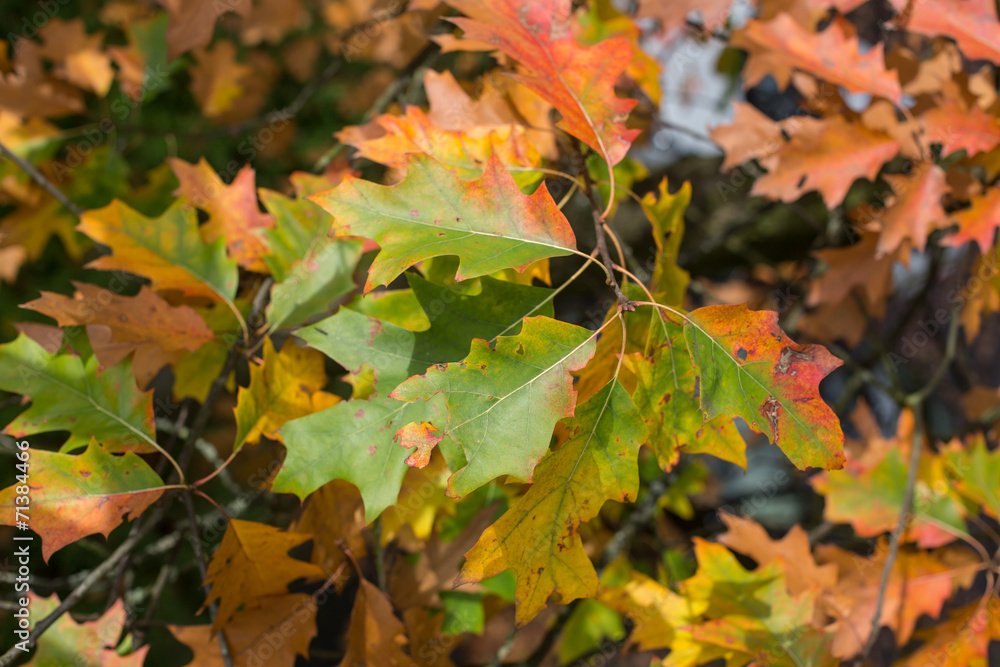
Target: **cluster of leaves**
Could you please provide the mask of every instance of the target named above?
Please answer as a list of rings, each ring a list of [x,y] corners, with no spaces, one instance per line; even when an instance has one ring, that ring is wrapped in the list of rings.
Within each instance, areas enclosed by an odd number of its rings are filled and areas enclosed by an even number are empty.
[[[832,664],[882,651],[918,664],[986,664],[990,641],[1000,637],[996,600],[1000,458],[991,441],[1000,398],[988,377],[967,398],[969,428],[930,429],[927,410],[956,359],[962,329],[969,348],[1000,306],[993,241],[1000,223],[1000,104],[996,86],[1000,31],[996,8],[985,1],[758,0],[754,19],[731,21],[731,1],[640,2],[634,17],[600,0],[427,1],[164,0],[107,2],[96,19],[29,18],[0,62],[0,191],[7,209],[0,225],[0,257],[22,318],[0,349],[4,434],[31,443],[30,462],[11,464],[12,483],[0,492],[0,523],[17,527],[20,490],[28,486],[40,570],[69,575],[34,585],[95,609],[96,619],[77,623],[55,599],[32,593],[32,664],[181,665],[188,646],[196,665],[349,665],[560,664],[617,653],[648,665]],[[814,239],[793,261],[757,266],[731,290],[692,276],[678,263],[694,188],[651,176],[632,149],[657,131],[661,65],[640,46],[725,41],[722,59],[758,99],[795,100],[795,114],[776,120],[748,102],[734,102],[736,120],[711,132],[726,154],[720,170],[754,177],[748,196],[780,202],[817,223]],[[713,515],[719,500],[708,471],[749,465],[747,442],[767,439],[825,508],[814,532],[792,522],[783,538],[773,539],[754,508],[721,514],[709,530],[692,527],[696,509]],[[903,360],[877,325],[896,316],[899,272],[929,257],[928,284],[948,265],[959,284],[923,339],[940,338],[936,368],[899,373]],[[805,297],[780,313],[746,306],[781,283]],[[858,391],[894,407],[895,436],[887,436]],[[646,265],[622,231],[637,220],[654,251]],[[598,308],[595,323],[566,307],[571,294]],[[320,100],[341,105],[313,126],[307,108]],[[726,198],[742,188],[720,173],[716,191]],[[334,595],[348,612],[326,611]],[[288,104],[262,114],[272,97]]]

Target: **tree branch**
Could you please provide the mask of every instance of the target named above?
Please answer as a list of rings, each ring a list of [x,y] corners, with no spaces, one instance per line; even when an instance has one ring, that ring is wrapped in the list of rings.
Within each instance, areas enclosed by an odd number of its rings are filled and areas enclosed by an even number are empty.
[[[0,154],[1,154],[16,164],[30,176],[37,183],[79,219],[85,211],[79,206],[72,201],[53,184],[43,174],[27,161],[14,153],[2,142],[0,142]]]

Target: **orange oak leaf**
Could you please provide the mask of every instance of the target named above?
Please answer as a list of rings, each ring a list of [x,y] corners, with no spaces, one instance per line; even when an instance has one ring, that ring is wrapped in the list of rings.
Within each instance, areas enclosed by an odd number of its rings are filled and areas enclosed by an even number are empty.
[[[74,455],[32,449],[30,456],[30,475],[28,483],[30,498],[30,528],[42,537],[42,556],[47,561],[58,550],[87,536],[99,533],[106,537],[126,518],[133,521],[162,495],[163,482],[146,462],[133,452],[126,452],[121,456],[114,456],[93,439],[82,454]],[[0,524],[15,526],[18,485],[0,490]]]
[[[352,667],[356,665],[383,665],[387,667],[416,667],[416,663],[403,651],[402,645],[405,640],[405,629],[403,624],[395,615],[389,598],[373,584],[362,577],[351,614],[348,632],[348,647],[338,667]]]
[[[47,315],[55,319],[61,327],[100,324],[110,328],[116,341],[136,344],[135,348],[150,345],[169,351],[183,350],[194,351],[215,338],[214,334],[199,314],[188,305],[173,306],[145,285],[135,296],[124,296],[92,284],[73,281],[77,291],[73,298],[43,290],[40,297],[21,306]]]
[[[895,261],[907,259],[908,254],[901,252],[875,257],[875,251],[879,238],[878,231],[861,229],[856,243],[845,247],[824,249],[813,254],[827,267],[824,273],[811,284],[806,300],[807,306],[818,306],[822,304],[839,304],[857,287],[865,298],[872,315],[879,316],[883,315],[885,302],[890,292],[892,280],[892,267]]]
[[[406,448],[415,449],[406,460],[407,465],[417,468],[424,468],[430,463],[431,455],[434,448],[445,436],[429,422],[413,422],[399,429],[394,436],[394,441],[399,443]]]
[[[315,619],[317,604],[312,596],[302,593],[264,597],[258,605],[245,608],[236,613],[222,632],[227,642],[234,667],[257,667],[264,664],[280,667],[293,667],[297,656],[307,657],[310,642],[317,634]],[[223,663],[219,641],[214,637],[210,626],[206,625],[168,626],[175,637],[194,651],[194,659],[187,667],[216,667]]]
[[[957,232],[943,239],[943,245],[960,246],[970,242],[975,242],[979,247],[981,252],[984,256],[992,248],[996,229],[1000,226],[1000,187],[987,188],[984,194],[973,196],[970,208],[953,213],[950,222],[959,224]]]
[[[240,266],[261,273],[269,273],[263,258],[268,251],[262,231],[274,227],[273,218],[259,209],[255,187],[255,171],[247,164],[238,172],[230,185],[226,185],[203,157],[197,164],[190,164],[176,158],[169,158],[169,163],[180,183],[175,194],[187,197],[195,206],[209,213],[209,220],[198,229],[204,241],[209,244],[221,237],[225,240],[229,254]]]
[[[785,12],[806,29],[813,30],[818,23],[829,15],[834,8],[841,14],[845,14],[864,4],[868,0],[758,0],[759,12],[757,19],[763,21],[768,21]]]
[[[219,600],[219,610],[211,631],[217,632],[228,624],[242,604],[250,608],[266,597],[287,594],[287,584],[299,578],[325,578],[325,572],[316,565],[297,560],[287,555],[289,550],[312,538],[309,534],[287,532],[261,523],[234,519],[230,521],[222,541],[210,562],[205,581],[211,588],[204,604]]]
[[[732,104],[735,113],[733,120],[730,124],[713,128],[710,132],[711,138],[727,153],[721,169],[725,171],[736,167],[751,159],[757,159],[764,168],[772,171],[778,163],[777,153],[784,143],[781,124],[770,119],[751,104],[735,100]]]
[[[781,540],[772,540],[763,526],[751,519],[720,512],[719,517],[728,530],[719,536],[719,542],[733,550],[751,557],[761,566],[780,560],[785,562],[786,585],[789,593],[796,595],[817,586],[824,590],[832,590],[837,584],[838,568],[832,564],[818,565],[813,557],[808,534],[798,525],[793,526]]]
[[[996,115],[985,112],[978,106],[974,104],[966,106],[964,102],[950,98],[920,115],[918,120],[924,131],[923,137],[927,144],[940,143],[944,156],[963,148],[970,157],[979,153],[989,151],[1000,145],[1000,120]]]
[[[896,195],[880,220],[882,230],[876,249],[876,260],[897,250],[905,239],[909,239],[918,251],[923,251],[928,233],[945,221],[947,216],[940,202],[947,191],[945,171],[935,164],[916,164],[914,175],[885,175],[884,179],[889,183]]]
[[[953,38],[966,56],[973,60],[988,60],[1000,64],[1000,25],[995,4],[990,0],[921,0],[915,3],[904,0],[891,0],[907,30],[929,35],[942,35]]]
[[[53,118],[82,112],[84,107],[81,91],[73,86],[49,76],[45,71],[39,51],[40,47],[36,42],[20,37],[13,43],[14,59],[10,67],[0,68],[0,108],[23,117],[36,116]],[[4,43],[0,48],[0,61],[6,61],[8,43]]]
[[[899,143],[888,136],[875,132],[839,116],[829,119],[800,119],[791,139],[778,149],[778,167],[755,181],[751,194],[764,196],[785,201],[795,201],[808,191],[819,190],[827,206],[835,206],[841,203],[855,180],[861,178],[874,179],[884,163],[890,160],[899,150]]]
[[[747,87],[754,86],[770,73],[783,89],[791,80],[793,71],[799,70],[812,74],[833,84],[842,86],[851,92],[866,92],[901,104],[901,89],[897,74],[885,68],[882,42],[861,54],[857,37],[848,35],[841,23],[835,21],[821,33],[812,33],[803,28],[788,15],[781,13],[770,21],[751,20],[746,27],[734,33],[730,41],[731,46],[744,49],[750,54],[744,73]]]
[[[252,12],[252,0],[226,0],[222,2],[215,0],[162,0],[161,4],[165,5],[170,17],[166,35],[169,59],[173,59],[191,49],[206,46],[211,40],[216,21],[226,12],[235,12],[246,19]]]
[[[900,647],[908,642],[921,615],[939,616],[946,601],[956,589],[968,580],[960,574],[969,570],[969,553],[943,551],[933,552],[913,552],[902,550],[893,565],[880,614],[880,625],[893,629]],[[846,658],[859,654],[869,636],[876,609],[876,600],[888,550],[886,540],[878,543],[872,556],[867,558],[833,545],[818,545],[815,551],[817,560],[825,565],[835,564],[840,572],[835,589],[824,592],[818,604],[829,616],[841,620],[834,625],[834,636],[831,651],[835,657]]]
[[[638,18],[653,18],[658,19],[662,32],[669,33],[684,25],[689,15],[696,10],[700,13],[700,24],[705,30],[710,32],[725,27],[734,0],[675,0],[667,3],[660,0],[640,0]]]
[[[917,650],[899,663],[900,667],[925,667],[930,664],[939,667],[987,667],[990,644],[1000,638],[1000,598],[990,596],[985,606],[976,602],[948,612],[948,618],[938,625],[917,630],[914,637],[925,641]]]
[[[466,39],[491,45],[517,61],[526,69],[515,77],[558,110],[562,116],[557,126],[579,139],[599,153],[612,166],[622,160],[639,131],[626,129],[624,119],[636,104],[635,100],[617,98],[613,86],[632,59],[632,51],[626,39],[616,37],[587,48],[576,42],[569,28],[571,0],[449,0],[449,4],[470,17],[448,19],[464,30]]]

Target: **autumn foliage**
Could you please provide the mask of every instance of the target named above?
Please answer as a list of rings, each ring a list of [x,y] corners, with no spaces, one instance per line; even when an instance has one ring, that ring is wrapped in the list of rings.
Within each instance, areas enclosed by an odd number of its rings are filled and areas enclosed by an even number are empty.
[[[993,0],[643,0],[628,4],[603,0],[172,0],[77,3],[54,0],[0,9],[10,35],[0,51],[0,425],[0,531],[9,542],[2,571],[3,665],[202,667],[553,665],[993,665],[1000,634],[999,290],[996,232],[1000,221],[1000,21]],[[30,632],[18,638],[19,566],[30,565]]]

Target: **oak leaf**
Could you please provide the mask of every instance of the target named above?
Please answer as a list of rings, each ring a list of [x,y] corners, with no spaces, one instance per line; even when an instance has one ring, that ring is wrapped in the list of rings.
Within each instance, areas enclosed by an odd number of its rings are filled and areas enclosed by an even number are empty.
[[[62,615],[38,641],[36,650],[26,665],[36,667],[53,667],[70,664],[79,667],[142,667],[150,647],[146,646],[123,656],[116,650],[128,615],[122,601],[118,599],[98,619],[78,624],[69,614]],[[29,628],[33,629],[38,622],[54,611],[61,604],[55,595],[45,598],[29,592],[30,607]]]
[[[976,243],[984,257],[993,248],[996,229],[1000,226],[1000,188],[993,187],[986,189],[985,193],[974,195],[969,208],[952,213],[950,222],[958,224],[958,231],[942,240],[943,245],[960,246],[970,242]]]
[[[387,667],[415,667],[416,663],[403,651],[402,645],[405,640],[405,626],[393,613],[392,604],[386,595],[374,585],[362,578],[351,614],[347,635],[349,639],[347,649],[338,667],[352,667],[356,665],[377,665]]]
[[[367,553],[365,538],[362,532],[365,526],[363,501],[359,492],[352,484],[343,480],[333,480],[312,493],[304,505],[303,511],[290,527],[290,531],[314,535],[311,562],[331,573],[347,560],[342,545],[346,545],[357,558],[363,558]]]
[[[750,193],[790,202],[796,200],[809,191],[818,190],[828,206],[836,206],[842,202],[853,182],[862,177],[873,180],[883,165],[896,155],[900,146],[896,140],[856,123],[852,123],[839,116],[824,120],[807,118],[798,120],[790,141],[779,146],[777,154],[778,165],[767,174],[757,179]]]
[[[576,396],[570,373],[583,367],[594,354],[594,338],[588,330],[541,316],[524,318],[519,335],[498,337],[494,346],[482,339],[473,339],[471,352],[462,362],[435,366],[422,375],[411,377],[393,390],[389,397],[408,402],[426,401],[441,393],[447,404],[447,425],[427,419],[462,447],[468,464],[457,470],[449,481],[449,495],[461,497],[501,475],[508,475],[525,482],[531,481],[533,470],[547,450],[556,421],[573,414]]]
[[[710,132],[711,139],[725,151],[725,158],[720,169],[726,171],[734,168],[751,159],[757,159],[766,170],[773,171],[778,163],[777,153],[784,144],[782,124],[772,120],[748,102],[734,101],[732,105],[734,112],[733,122],[713,128]]]
[[[923,138],[928,145],[937,143],[942,145],[942,152],[945,156],[963,148],[969,157],[992,150],[1000,144],[1000,120],[996,115],[988,113],[975,104],[967,105],[962,101],[952,98],[948,98],[941,103],[924,112],[917,119],[924,132]]]
[[[176,175],[180,185],[175,194],[185,196],[192,204],[209,214],[207,222],[199,227],[199,232],[206,243],[210,244],[220,237],[225,241],[230,257],[243,267],[261,273],[265,273],[269,270],[263,259],[268,250],[261,231],[273,228],[274,222],[271,216],[260,211],[254,186],[255,172],[249,165],[244,166],[236,175],[231,184],[226,185],[203,157],[197,164],[190,164],[176,158],[168,158],[168,162]]]
[[[319,566],[289,557],[287,551],[313,538],[307,534],[287,532],[261,523],[233,519],[228,524],[225,534],[208,567],[205,584],[211,587],[204,604],[219,600],[218,612],[212,631],[217,632],[228,624],[240,607],[251,608],[270,596],[286,596],[288,583],[300,578],[323,579],[326,575]]]
[[[0,389],[21,394],[31,399],[32,404],[5,427],[4,432],[17,437],[37,433],[61,430],[70,431],[70,439],[63,447],[64,451],[88,443],[90,438],[98,438],[110,452],[131,451],[141,453],[154,452],[155,434],[153,425],[152,392],[141,392],[136,385],[127,362],[99,371],[97,358],[93,355],[85,361],[71,353],[51,354],[26,335],[20,335],[17,339],[0,347]]]
[[[626,129],[623,121],[637,101],[618,98],[613,91],[615,82],[631,61],[632,53],[627,41],[619,36],[590,47],[581,46],[574,38],[569,28],[571,3],[567,0],[502,0],[495,2],[480,0],[448,0],[448,3],[469,17],[449,19],[464,31],[464,39],[496,48],[520,63],[525,70],[517,75],[518,80],[556,108],[562,116],[557,126],[587,144],[613,166],[622,160],[639,131]]]
[[[60,326],[86,326],[90,343],[103,367],[114,366],[128,355],[133,354],[132,370],[140,387],[146,387],[158,371],[165,365],[175,363],[184,351],[193,352],[215,339],[215,335],[195,310],[185,305],[173,306],[144,285],[135,297],[124,297],[92,284],[73,282],[77,291],[73,298],[54,293],[42,291],[40,298],[24,304],[20,307],[31,309],[54,318]]]
[[[235,614],[222,632],[226,640],[234,667],[255,667],[263,662],[280,667],[293,667],[297,656],[307,657],[310,641],[318,634],[315,622],[317,603],[309,594],[296,593],[263,598],[262,604],[245,608]],[[208,624],[187,626],[168,626],[175,638],[193,650],[194,658],[187,667],[215,667],[223,662],[219,642]]]
[[[851,92],[867,92],[877,97],[883,97],[899,105],[903,102],[898,76],[885,67],[882,42],[861,54],[857,36],[848,35],[842,23],[835,20],[821,33],[812,33],[803,28],[787,14],[781,13],[769,21],[751,20],[746,26],[733,34],[729,45],[748,51],[749,59],[744,71],[747,87],[755,86],[768,74],[773,75],[781,89],[786,88],[795,70],[800,70],[845,88]]]
[[[875,258],[879,259],[897,250],[905,239],[910,239],[915,250],[923,251],[929,232],[944,222],[947,216],[940,202],[947,191],[946,175],[943,169],[933,164],[916,164],[912,175],[887,174],[882,177],[889,183],[896,195],[879,221],[882,229],[876,249]]]
[[[69,21],[64,21],[58,18],[52,18],[38,31],[43,43],[39,50],[40,55],[53,61],[56,65],[54,71],[56,75],[73,84],[89,90],[102,97],[107,94],[115,74],[108,55],[102,48],[103,35],[99,33],[87,35],[83,21],[79,18]]]
[[[161,0],[170,15],[166,36],[168,55],[171,60],[192,49],[209,45],[216,21],[227,12],[234,12],[245,18],[252,13],[252,0],[228,0],[221,4],[214,0]]]
[[[648,438],[645,442],[655,453],[660,467],[667,472],[677,463],[681,452],[710,454],[746,468],[745,442],[732,418],[727,415],[718,415],[706,421],[699,404],[697,377],[682,327],[668,319],[662,321],[657,314],[657,321],[651,325],[647,352],[636,352],[625,357],[625,365],[637,376],[633,398],[641,413],[648,432]]]
[[[133,452],[127,452],[122,456],[115,456],[93,439],[82,454],[71,455],[36,449],[31,451],[29,485],[31,500],[30,527],[42,538],[42,556],[47,561],[58,550],[87,536],[99,533],[106,537],[125,519],[134,520],[162,495],[163,482],[146,462]],[[15,526],[16,485],[0,490],[0,509],[3,513],[1,524]]]
[[[536,480],[500,519],[483,533],[476,545],[466,555],[466,562],[455,585],[477,582],[513,567],[517,575],[516,621],[519,626],[531,620],[544,608],[551,594],[557,593],[561,605],[581,597],[592,597],[597,593],[598,579],[578,533],[580,525],[596,516],[606,500],[634,501],[638,490],[637,450],[645,438],[645,429],[638,410],[616,378],[586,402],[576,407],[573,417],[563,423],[569,431],[568,440],[543,458],[535,469]]]
[[[374,371],[367,399],[347,401],[285,425],[281,431],[288,453],[272,489],[297,494],[302,498],[335,477],[353,482],[362,492],[368,523],[397,500],[409,452],[394,439],[395,432],[411,423],[443,421],[445,400],[438,396],[427,402],[403,403],[387,397],[407,377],[427,370],[433,364],[459,360],[468,353],[473,338],[493,339],[502,334],[516,333],[523,317],[536,313],[551,315],[551,291],[482,278],[480,294],[463,294],[408,273],[413,297],[419,305],[413,307],[435,319],[431,329],[416,331],[345,308],[330,318],[298,331],[297,335],[357,375],[366,365]],[[398,316],[399,307],[389,308]]]
[[[123,270],[150,278],[154,290],[177,290],[185,294],[230,300],[235,295],[237,287],[237,264],[226,256],[222,238],[206,245],[199,234],[196,216],[191,208],[178,201],[157,218],[148,218],[117,200],[104,208],[88,211],[82,217],[78,229],[96,241],[110,247],[113,254],[93,260],[88,267],[106,270]]]
[[[339,401],[339,397],[320,390],[328,383],[321,354],[314,350],[299,348],[292,339],[286,340],[280,352],[276,351],[269,337],[263,343],[263,361],[261,365],[250,363],[250,381],[248,387],[240,387],[235,412],[237,428],[235,448],[259,442],[262,436],[280,440],[278,429],[287,422],[331,406]]]
[[[1000,26],[995,5],[988,0],[923,0],[918,3],[908,3],[904,0],[891,0],[907,30],[928,35],[943,35],[954,39],[964,54],[971,60],[988,60],[1000,64]]]
[[[445,255],[456,255],[461,259],[455,279],[463,280],[508,268],[522,270],[539,259],[570,254],[575,250],[575,238],[566,218],[557,207],[543,182],[531,196],[523,194],[495,155],[490,155],[480,180],[464,181],[435,160],[425,156],[410,156],[406,170],[406,178],[396,186],[385,187],[349,176],[335,189],[309,197],[334,215],[333,229],[338,235],[364,235],[380,244],[381,250],[370,267],[365,292],[390,282],[409,267],[423,259]]]
[[[844,462],[843,435],[838,418],[819,394],[820,381],[843,363],[820,345],[797,345],[777,325],[777,312],[747,310],[745,305],[734,306],[710,306],[693,311],[686,316],[684,331],[693,362],[700,379],[700,402],[707,419],[725,415],[742,418],[752,431],[766,434],[797,467],[841,468]]]
[[[542,175],[535,167],[540,167],[541,159],[522,126],[513,124],[456,130],[439,128],[433,124],[428,116],[417,107],[410,106],[403,116],[383,114],[364,126],[346,128],[337,134],[338,139],[357,148],[360,156],[385,165],[405,170],[412,155],[427,155],[466,180],[479,176],[491,156],[496,156],[505,167],[514,172],[515,181],[522,187],[536,184]]]

